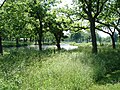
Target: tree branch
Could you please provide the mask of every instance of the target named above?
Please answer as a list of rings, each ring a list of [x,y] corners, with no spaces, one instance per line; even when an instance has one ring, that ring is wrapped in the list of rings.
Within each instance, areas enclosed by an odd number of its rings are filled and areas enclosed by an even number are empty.
[[[0,7],[1,8],[7,0],[4,0]]]
[[[89,6],[88,2],[85,0],[84,0],[87,6]]]
[[[101,22],[98,20],[94,21],[105,26],[109,27],[111,25],[109,24],[108,24]]]
[[[78,27],[80,26],[76,27],[74,26],[73,28],[85,29],[90,29],[87,27]]]
[[[110,35],[112,34],[108,32],[96,27],[96,29],[105,33]]]
[[[116,26],[115,22],[114,24],[113,22],[113,27],[119,32],[120,32],[120,28],[118,28],[118,26],[120,22],[120,18],[119,18]]]
[[[104,23],[103,23],[97,20],[96,21],[96,22],[105,26],[108,27],[111,33],[113,32],[110,27],[112,25]]]
[[[95,13],[99,13],[99,10],[100,0],[97,0],[97,12]]]
[[[97,17],[102,11],[103,7],[108,0],[106,0],[102,3],[101,8],[100,6],[99,8],[100,4],[99,0],[98,0],[97,5],[97,11],[94,17],[94,18],[98,18]]]

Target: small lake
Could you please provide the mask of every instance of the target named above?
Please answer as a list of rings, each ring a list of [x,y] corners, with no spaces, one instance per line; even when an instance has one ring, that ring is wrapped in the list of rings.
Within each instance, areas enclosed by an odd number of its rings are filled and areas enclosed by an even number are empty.
[[[78,48],[78,46],[73,46],[69,44],[61,44],[61,48],[65,49],[66,50],[73,50]],[[45,50],[49,48],[57,48],[56,45],[44,45],[41,47]],[[37,45],[30,45],[26,47],[31,48],[33,48],[37,50],[39,50],[39,46]]]

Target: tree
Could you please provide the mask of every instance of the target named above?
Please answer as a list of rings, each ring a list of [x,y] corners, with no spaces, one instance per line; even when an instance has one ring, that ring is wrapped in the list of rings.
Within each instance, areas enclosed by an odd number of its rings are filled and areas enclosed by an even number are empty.
[[[71,37],[74,42],[75,40],[76,44],[77,42],[81,42],[81,40],[82,36],[80,32],[75,32],[77,33],[72,33]]]
[[[61,28],[61,22],[57,22],[56,20],[52,19],[51,19],[48,24],[49,24],[49,28],[50,32],[54,34],[56,41],[56,45],[58,50],[60,50],[61,49],[60,44],[61,39],[64,34],[63,33],[63,28]]]
[[[118,9],[119,9],[116,1],[118,0],[113,0],[115,1],[108,1],[105,7],[107,8],[104,8],[102,13],[101,14],[96,20],[97,23],[101,25],[97,25],[100,27],[104,27],[100,29],[101,28],[96,28],[99,30],[104,32],[105,33],[109,34],[111,38],[112,42],[113,49],[115,49],[116,45],[115,44],[115,36],[114,38],[115,34],[115,30],[117,30],[119,33],[119,28],[120,22],[119,24],[120,20],[119,15],[120,15]],[[105,29],[106,28],[108,29]]]
[[[119,40],[120,38],[120,1],[118,0],[114,0],[113,2],[112,0],[112,4],[110,8],[109,9],[110,15],[112,20],[110,24],[112,27],[115,27],[113,28],[117,30],[119,35]]]
[[[116,0],[112,1],[112,4],[109,10],[110,12],[111,10],[111,13],[114,18],[113,22],[110,24],[115,27],[118,32],[120,33],[120,27],[119,29],[120,25],[120,16],[119,18],[120,14],[120,1],[119,0]]]
[[[70,21],[65,15],[60,12],[56,11],[58,10],[53,10],[53,12],[50,12],[49,16],[47,20],[48,20],[47,25],[49,27],[49,31],[54,34],[54,36],[56,40],[56,45],[58,50],[61,50],[60,43],[62,38],[66,38],[66,35],[65,37],[63,31],[65,31],[69,30],[69,28],[68,24]]]
[[[53,34],[54,33],[49,32],[51,31],[47,31],[43,33],[43,35],[44,39],[43,37],[44,44],[54,44],[55,40],[55,38]]]
[[[27,21],[27,17],[26,19],[27,16],[25,12],[25,8],[24,4],[25,6],[24,2],[19,1],[13,2],[9,0],[9,3],[6,4],[4,8],[4,11],[7,13],[4,13],[4,14],[6,21],[10,21],[8,22],[6,22],[6,23],[8,27],[5,29],[11,33],[6,33],[9,35],[11,36],[9,37],[15,38],[16,42],[16,47],[20,46],[19,45],[19,39],[23,37],[23,35],[28,34],[25,32],[29,30],[25,30],[26,25]]]
[[[3,50],[2,43],[2,34],[0,30],[0,53],[3,54]],[[2,4],[0,5],[0,9],[1,9],[6,1],[7,0],[4,0]]]
[[[112,42],[112,46],[114,50],[116,48],[115,41],[115,36],[114,38],[115,34],[115,28],[113,31],[112,29],[109,25],[102,23],[104,26],[102,28],[98,27],[95,28],[98,29],[98,30],[103,32],[109,35],[110,35]]]
[[[76,1],[77,5],[77,7],[79,10],[79,15],[83,18],[89,20],[90,24],[90,28],[92,40],[92,44],[93,48],[92,51],[93,53],[97,53],[97,44],[96,40],[95,27],[95,21],[97,18],[101,13],[103,9],[105,4],[108,0],[73,0]]]
[[[42,43],[43,31],[45,20],[46,15],[47,17],[47,11],[51,9],[50,8],[55,1],[53,0],[47,0],[49,1],[41,0],[42,1],[36,0],[32,0],[34,1],[30,1],[29,4],[29,8],[28,12],[29,12],[31,17],[32,17],[37,21],[35,22],[40,21],[38,22],[39,24],[38,28],[39,27],[38,29],[37,27],[38,31],[37,29],[38,34],[38,38],[39,50],[42,50]]]

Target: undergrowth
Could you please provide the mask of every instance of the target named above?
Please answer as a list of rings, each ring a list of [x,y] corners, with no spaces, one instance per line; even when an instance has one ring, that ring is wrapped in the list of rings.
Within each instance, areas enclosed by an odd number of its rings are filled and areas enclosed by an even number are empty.
[[[114,50],[108,49],[100,50],[100,52],[96,55],[90,53],[90,49],[89,47],[83,48],[78,47],[80,48],[78,50],[68,51],[63,50],[59,52],[57,51],[56,50],[55,54],[53,50],[49,50],[41,51],[41,52],[33,50],[21,48],[22,49],[6,51],[6,52],[10,52],[1,57],[0,55],[0,90],[90,90],[98,90],[95,88],[100,86],[98,85],[104,85],[108,83],[108,79],[107,81],[106,78],[108,74],[112,75],[112,72],[120,69],[119,67],[120,63],[119,56],[120,58],[119,51],[120,50]],[[117,84],[120,80],[118,78],[118,82],[114,82]],[[103,89],[106,90],[110,90],[108,89]]]

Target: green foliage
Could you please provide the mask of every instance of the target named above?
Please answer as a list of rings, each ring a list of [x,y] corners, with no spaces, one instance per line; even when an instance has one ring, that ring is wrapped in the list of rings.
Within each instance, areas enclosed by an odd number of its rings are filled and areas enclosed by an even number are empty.
[[[20,48],[17,50],[13,48],[9,50],[5,48],[4,56],[0,56],[0,90],[26,90],[28,89],[35,90],[41,89],[39,90],[89,90],[87,89],[94,90],[116,90],[120,89],[119,85],[120,79],[119,80],[120,70],[120,60],[119,49],[113,50],[106,45],[98,48],[99,53],[95,55],[90,53],[92,47],[91,43],[84,43],[80,44],[72,43],[74,45],[78,45],[78,49],[70,51],[58,51],[50,49],[40,52],[30,49],[26,49]],[[103,28],[106,23],[108,28],[114,27],[113,28],[119,31],[119,21],[120,9],[118,0],[96,0],[98,1],[92,0],[72,0],[77,2],[73,10],[67,6],[64,8],[60,8],[60,9],[55,6],[55,0],[40,0],[42,1],[36,0],[7,0],[7,1],[0,11],[0,32],[1,36],[7,39],[26,37],[24,38],[33,37],[38,38],[42,40],[42,34],[44,35],[44,39],[54,41],[53,33],[58,45],[62,37],[64,37],[63,31],[72,30],[72,29],[76,31],[89,28],[88,24],[95,22],[94,20],[103,21],[104,25],[97,25]],[[85,39],[90,41],[91,37],[89,33],[85,33],[81,32],[83,33],[78,33],[73,35],[76,42],[83,36]],[[15,43],[7,42],[3,42],[3,45],[11,45],[15,46]],[[90,33],[94,39],[93,45],[95,45],[96,40],[95,39],[95,33]],[[95,32],[95,26],[93,25],[90,30]],[[88,23],[85,19],[91,21]],[[81,25],[87,23],[87,26]],[[110,29],[111,33],[113,31]],[[110,39],[105,39],[108,40]]]
[[[55,44],[54,41],[55,43],[55,38],[53,34],[48,31],[48,32],[43,33],[44,45],[46,43],[51,44]]]
[[[2,42],[3,46],[4,47],[8,47],[8,48],[12,47],[16,47],[16,42],[14,41],[4,41]],[[19,47],[21,47],[33,44],[33,42],[26,42],[20,41],[19,43]]]
[[[5,17],[1,19],[3,19],[1,23],[2,23],[4,27],[5,28],[1,30],[5,30],[2,32],[4,38],[11,38],[9,39],[14,38],[18,38],[23,37],[29,32],[25,30],[26,25],[27,21],[27,16],[25,12],[24,12],[26,8],[25,5],[25,3],[23,2],[18,1],[16,2],[12,2],[8,0],[9,3],[6,2],[3,8],[3,13],[1,15]]]

